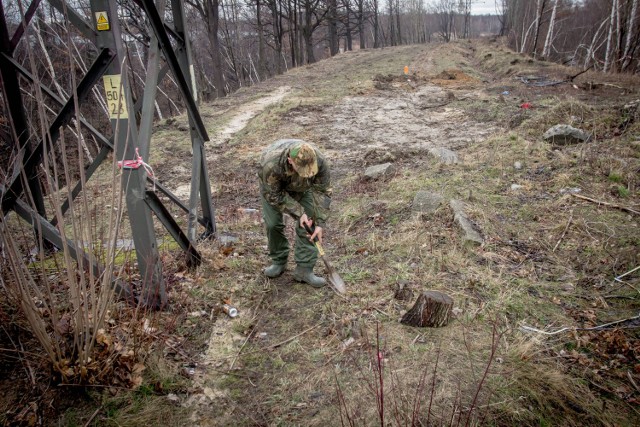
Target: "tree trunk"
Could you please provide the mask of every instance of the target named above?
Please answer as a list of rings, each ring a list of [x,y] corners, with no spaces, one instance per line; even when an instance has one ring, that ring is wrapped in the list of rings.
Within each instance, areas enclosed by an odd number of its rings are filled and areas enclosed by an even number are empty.
[[[290,52],[292,67],[300,66],[302,62],[298,60],[299,50],[297,49],[298,45],[298,40],[299,36],[298,31],[299,21],[297,18],[298,14],[297,1],[288,1],[288,12],[289,10],[288,18],[291,28],[289,32],[289,44],[291,47]]]
[[[260,0],[257,0],[256,12],[258,33],[258,73],[260,79],[264,79],[266,76],[265,45],[263,24],[261,18],[261,4]]]
[[[205,3],[208,33],[211,45],[211,53],[213,65],[213,80],[216,90],[217,97],[224,97],[225,93],[223,71],[220,49],[220,44],[218,35],[219,23],[219,0],[206,0]]]
[[[440,327],[445,326],[449,323],[453,305],[453,300],[450,296],[438,291],[424,291],[418,298],[414,306],[401,318],[401,323],[413,326],[422,327]]]
[[[339,44],[337,32],[337,5],[336,0],[328,0],[328,5],[329,9],[328,16],[328,31],[330,54],[332,56],[336,56],[339,52]]]
[[[471,16],[471,0],[464,0],[463,4],[464,18],[464,23],[463,38],[467,39],[471,37],[471,30],[470,26]]]
[[[626,70],[629,66],[632,60],[631,53],[631,46],[634,33],[637,10],[638,0],[633,0],[632,7],[629,19],[629,23],[627,27],[627,34],[625,46],[623,56],[623,63],[621,69],[622,71]]]
[[[346,42],[345,51],[350,51],[353,49],[352,44],[352,37],[351,20],[350,22],[351,16],[351,11],[349,2],[347,2],[346,7],[345,33]]]
[[[364,18],[365,20],[364,11],[364,0],[358,0],[358,28],[360,44],[360,49],[366,49],[366,44],[364,24]]]
[[[388,11],[389,33],[389,38],[390,36],[389,42],[391,46],[396,46],[396,40],[395,38],[396,34],[395,29],[394,10],[393,8],[394,4],[393,0],[388,0]]]
[[[313,37],[312,16],[309,11],[305,11],[304,19],[305,19],[303,28],[302,29],[305,44],[305,48],[307,59],[307,63],[311,64],[316,62],[314,53],[313,48]]]
[[[374,21],[373,27],[374,41],[374,48],[379,48],[380,46],[379,33],[379,15],[378,0],[372,0],[373,7]]]
[[[552,12],[548,29],[542,54],[544,58],[548,59],[549,56],[553,38],[553,34],[558,4],[558,0],[555,0]]]
[[[585,60],[583,67],[584,70],[588,69],[591,61],[593,59],[594,53],[598,48],[597,44],[601,29],[603,29],[607,22],[606,18],[601,24],[596,32],[593,37],[591,43],[588,48],[586,53]]]
[[[267,0],[271,13],[273,32],[274,42],[275,46],[274,53],[274,61],[276,68],[276,74],[282,74],[283,70],[282,69],[282,17],[278,10],[279,1],[275,0]]]
[[[396,0],[395,10],[396,18],[396,28],[397,34],[396,39],[397,45],[403,45],[401,28],[400,11],[400,4],[399,0]]]
[[[536,27],[535,31],[533,47],[532,52],[533,57],[536,58],[537,54],[537,47],[541,28],[542,24],[542,16],[544,13],[546,6],[546,0],[538,0],[536,14]]]
[[[607,45],[606,49],[605,60],[603,68],[603,72],[607,72],[611,66],[611,62],[613,45],[613,38],[614,26],[618,5],[618,0],[613,0],[611,8],[611,12],[609,20],[609,31],[607,39]]]
[[[304,37],[303,31],[304,27],[303,20],[304,17],[300,7],[298,5],[296,17],[297,26],[295,31],[297,35],[297,42],[296,46],[297,56],[296,54],[297,65],[300,66],[305,63],[304,56],[305,58]]]

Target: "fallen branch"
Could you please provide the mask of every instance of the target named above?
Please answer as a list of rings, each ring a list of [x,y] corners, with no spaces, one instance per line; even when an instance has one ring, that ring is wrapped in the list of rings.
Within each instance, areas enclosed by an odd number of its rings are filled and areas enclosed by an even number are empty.
[[[562,234],[560,237],[560,238],[554,247],[552,251],[553,252],[555,252],[558,247],[565,236],[572,222],[573,211],[571,211],[570,216],[570,217]]]
[[[102,406],[98,408],[95,411],[84,425],[84,427],[88,427],[96,416],[100,411],[102,408]]]
[[[614,208],[638,215],[640,215],[640,212],[628,207],[601,201],[588,197],[578,194],[576,194],[572,193],[571,195],[577,198],[592,202],[597,204]]]
[[[267,348],[274,349],[287,343],[310,331],[314,329],[320,325],[320,323],[317,324],[303,331],[298,334],[291,337],[285,340],[270,346],[270,347]]]
[[[574,75],[570,76],[569,77],[568,81],[571,82],[573,82],[574,79],[582,74],[583,74],[590,70],[594,66],[592,63],[592,65],[585,69]]]
[[[254,328],[247,336],[238,352],[236,356],[232,361],[230,365],[229,370],[233,369],[235,363],[238,358],[239,357],[250,338],[256,330],[255,326]]]
[[[243,353],[245,355],[253,354],[258,352],[262,352],[266,349],[274,349],[283,345],[293,340],[317,327],[321,325],[321,322],[287,339],[267,347],[257,349]],[[227,359],[236,358],[240,357],[241,351],[236,354],[222,357],[215,359],[215,360],[219,361]]]
[[[633,269],[621,275],[614,278],[614,280],[619,282],[623,282],[621,279],[626,276],[640,269],[640,266],[638,266]]]
[[[630,381],[630,382],[637,391],[640,392],[640,387],[638,387],[638,386],[634,380],[630,372],[631,371],[627,371],[627,376]]]
[[[555,335],[563,332],[570,331],[578,331],[601,330],[608,327],[629,321],[640,319],[640,313],[639,315],[629,318],[615,321],[593,327],[585,328],[569,327],[565,327],[558,330],[552,332],[548,332],[524,325],[519,328],[522,332],[535,332],[547,335]]]

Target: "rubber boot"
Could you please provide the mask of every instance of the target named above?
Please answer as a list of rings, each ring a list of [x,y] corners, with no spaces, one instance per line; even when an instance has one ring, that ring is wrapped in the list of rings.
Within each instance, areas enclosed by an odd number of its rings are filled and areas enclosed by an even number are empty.
[[[297,281],[301,282],[305,282],[313,287],[318,288],[325,286],[326,282],[324,278],[316,276],[313,272],[313,268],[297,266],[293,274],[293,278]]]
[[[268,267],[264,269],[264,275],[270,278],[275,278],[281,275],[285,270],[285,265],[273,264]]]

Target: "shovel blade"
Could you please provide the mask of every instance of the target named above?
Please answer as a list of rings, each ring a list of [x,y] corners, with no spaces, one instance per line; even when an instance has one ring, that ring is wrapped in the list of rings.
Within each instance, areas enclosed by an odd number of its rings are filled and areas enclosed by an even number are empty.
[[[328,271],[329,275],[329,281],[332,286],[338,293],[342,294],[346,293],[346,288],[345,284],[343,280],[330,263],[325,257],[321,257]]]
[[[344,282],[337,272],[333,271],[329,276],[329,280],[333,287],[337,292],[341,294],[345,294],[346,292],[346,287]]]

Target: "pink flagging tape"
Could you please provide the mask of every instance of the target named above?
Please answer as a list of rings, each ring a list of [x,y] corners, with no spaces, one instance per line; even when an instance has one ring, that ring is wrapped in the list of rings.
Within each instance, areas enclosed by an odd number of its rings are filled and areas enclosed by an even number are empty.
[[[154,174],[153,169],[148,163],[144,162],[143,158],[139,154],[138,147],[135,150],[136,159],[132,160],[123,160],[117,162],[119,168],[123,169],[138,169],[142,166],[150,177],[153,178],[153,190],[155,193],[156,187],[156,180]]]
[[[135,148],[136,159],[132,160],[126,160],[118,161],[118,167],[124,169],[137,169],[142,166],[149,175],[149,176],[154,177],[153,168],[149,164],[145,162],[139,154],[138,148]]]

